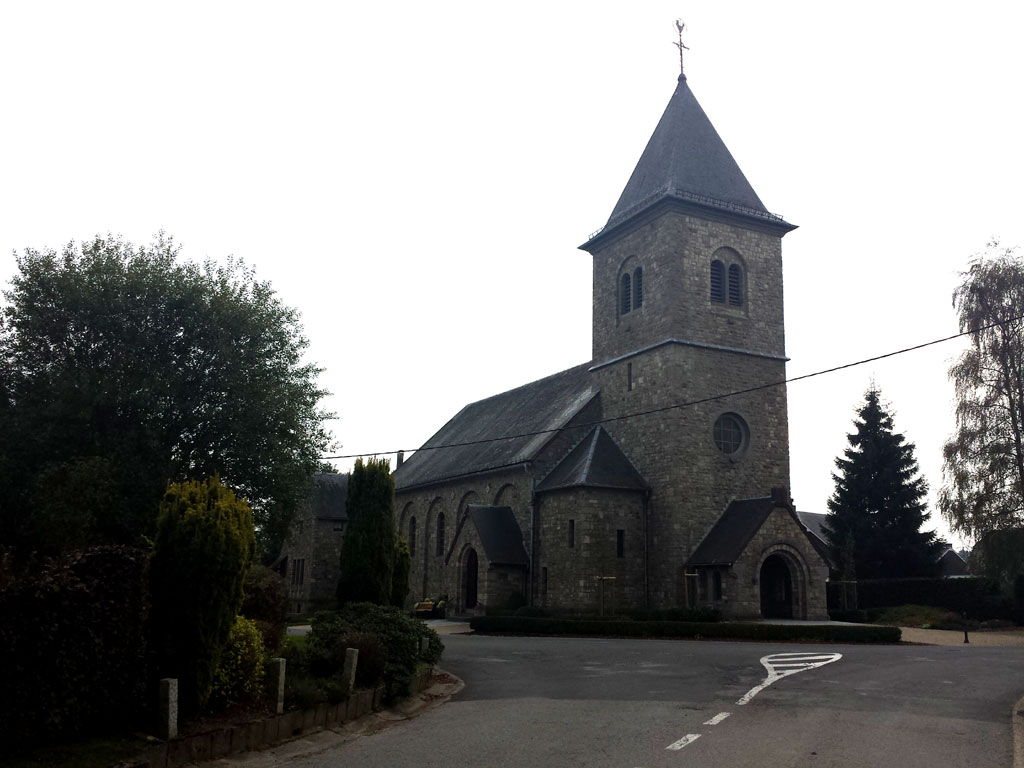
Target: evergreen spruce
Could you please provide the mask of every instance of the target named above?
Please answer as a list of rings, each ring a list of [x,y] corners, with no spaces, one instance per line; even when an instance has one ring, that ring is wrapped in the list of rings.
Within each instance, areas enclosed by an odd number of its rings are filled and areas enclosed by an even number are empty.
[[[391,605],[400,608],[405,606],[410,587],[411,553],[406,540],[398,538],[394,553],[394,563],[392,577]]]
[[[392,578],[397,537],[394,518],[394,484],[387,459],[374,459],[366,461],[357,460],[349,480],[346,510],[348,521],[341,552],[341,573],[337,593],[339,606],[354,602],[368,602],[380,605],[390,605],[392,593]]]
[[[920,475],[913,444],[906,442],[903,435],[895,432],[892,417],[881,403],[879,390],[873,385],[867,392],[843,457],[836,459],[835,490],[828,504],[829,511],[825,526],[835,563],[844,579],[896,578],[935,575],[941,546],[932,531],[920,531],[926,517],[927,482]]]

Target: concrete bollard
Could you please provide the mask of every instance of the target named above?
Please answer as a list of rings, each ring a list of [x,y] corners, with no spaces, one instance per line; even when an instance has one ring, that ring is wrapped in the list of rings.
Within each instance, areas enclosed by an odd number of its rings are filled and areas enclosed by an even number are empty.
[[[420,656],[423,657],[427,656],[429,649],[429,638],[423,636],[420,640]]]
[[[347,648],[342,673],[342,682],[343,688],[350,696],[355,686],[355,679],[358,660],[358,649]]]
[[[159,680],[159,713],[158,736],[164,740],[170,740],[176,738],[178,734],[178,679],[167,678]]]
[[[276,714],[283,714],[284,710],[284,700],[286,665],[286,660],[283,658],[274,658],[269,661],[267,669],[267,683],[270,702],[273,707]]]

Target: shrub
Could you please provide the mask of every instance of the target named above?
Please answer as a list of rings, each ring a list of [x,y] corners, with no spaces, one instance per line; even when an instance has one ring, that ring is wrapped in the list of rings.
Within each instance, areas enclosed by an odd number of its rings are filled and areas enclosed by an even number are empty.
[[[281,647],[287,628],[287,588],[281,576],[274,570],[255,563],[247,571],[243,587],[243,601],[239,612],[242,616],[255,621],[263,636],[263,642],[267,653],[274,653]]]
[[[982,577],[963,578],[926,578],[863,580],[856,582],[857,609],[872,609],[906,605],[919,605],[937,607],[958,613],[967,612],[970,617],[976,619],[1009,618],[1013,611],[1010,601],[999,594],[999,585],[996,580]],[[833,609],[842,607],[839,594],[843,584],[830,582],[828,586],[828,605]]]
[[[409,580],[411,565],[411,555],[408,544],[400,538],[396,543],[394,555],[390,604],[400,608],[404,607],[409,593]]]
[[[146,580],[149,552],[126,546],[101,546],[29,564],[16,574],[7,558],[0,557],[0,649],[5,662],[0,668],[0,721],[4,735],[0,750],[32,738],[77,734],[88,729],[110,732],[137,723],[144,707],[146,673],[144,624],[148,609]]]
[[[214,675],[212,690],[212,699],[222,706],[227,706],[254,701],[262,695],[264,678],[264,648],[262,635],[257,623],[243,616],[238,616],[229,634],[228,641]]]
[[[156,650],[160,676],[179,679],[179,704],[183,714],[192,715],[204,706],[211,692],[214,674],[242,603],[244,578],[252,558],[254,547],[253,519],[248,504],[214,478],[169,485],[160,507],[151,575],[153,610],[150,638]]]
[[[370,665],[376,665],[378,656],[383,660],[380,678],[385,688],[385,701],[390,702],[408,693],[408,686],[420,663],[434,664],[440,657],[443,647],[436,633],[417,619],[407,615],[397,608],[366,603],[351,603],[337,613],[322,612],[314,617],[308,643],[310,671],[319,677],[329,679],[340,673],[344,659],[344,650],[348,641],[367,644]],[[427,654],[420,654],[420,638],[428,638]],[[374,638],[374,645],[370,645],[369,635]],[[357,674],[364,661],[360,658]]]
[[[601,621],[512,617],[493,617],[481,616],[470,619],[470,626],[476,631],[521,633],[545,635],[692,638],[743,639],[767,641],[789,641],[891,643],[899,642],[901,633],[898,627],[828,625],[801,625],[731,622],[708,623],[653,621],[648,622],[612,620]]]

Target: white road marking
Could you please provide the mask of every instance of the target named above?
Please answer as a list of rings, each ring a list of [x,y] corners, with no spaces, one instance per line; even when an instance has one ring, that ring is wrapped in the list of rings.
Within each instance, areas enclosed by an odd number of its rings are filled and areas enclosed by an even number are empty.
[[[751,690],[737,701],[737,705],[744,705],[760,692],[781,678],[809,669],[817,668],[836,661],[842,658],[842,654],[836,653],[780,653],[762,657],[761,664],[766,668],[768,675],[762,683]]]
[[[688,734],[681,739],[666,747],[667,750],[679,750],[691,743],[700,738],[700,734]]]
[[[712,718],[708,720],[703,723],[705,725],[716,725],[720,723],[732,714],[728,712],[723,712],[716,715]]]

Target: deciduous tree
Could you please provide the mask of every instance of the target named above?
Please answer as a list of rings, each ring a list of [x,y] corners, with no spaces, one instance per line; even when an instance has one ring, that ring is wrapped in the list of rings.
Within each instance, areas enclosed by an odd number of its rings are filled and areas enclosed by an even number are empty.
[[[952,529],[976,540],[993,530],[1024,526],[1024,316],[1024,264],[1016,250],[991,243],[987,251],[974,259],[953,296],[961,331],[970,333],[970,344],[949,371],[956,390],[956,431],[944,447],[944,483],[939,499],[941,510]]]
[[[169,481],[220,474],[223,481],[251,502],[264,555],[274,556],[330,442],[320,401],[326,393],[315,384],[320,369],[302,359],[307,345],[296,311],[284,305],[267,282],[261,282],[240,260],[199,265],[181,260],[178,245],[161,234],[153,243],[139,247],[114,236],[66,246],[61,252],[29,249],[16,257],[17,267],[0,318],[0,544],[22,543],[32,535],[33,481],[45,468],[101,458],[116,476],[121,506],[104,512],[102,524],[106,538],[123,539],[154,534],[157,504]]]
[[[913,444],[906,442],[903,435],[895,432],[892,418],[882,404],[879,390],[873,386],[865,393],[865,402],[859,410],[854,432],[848,435],[849,446],[836,461],[837,472],[833,473],[835,491],[829,501],[825,529],[836,563],[840,564],[844,578],[866,579],[934,575],[940,547],[933,532],[920,531],[926,517],[927,483],[920,475]]]

